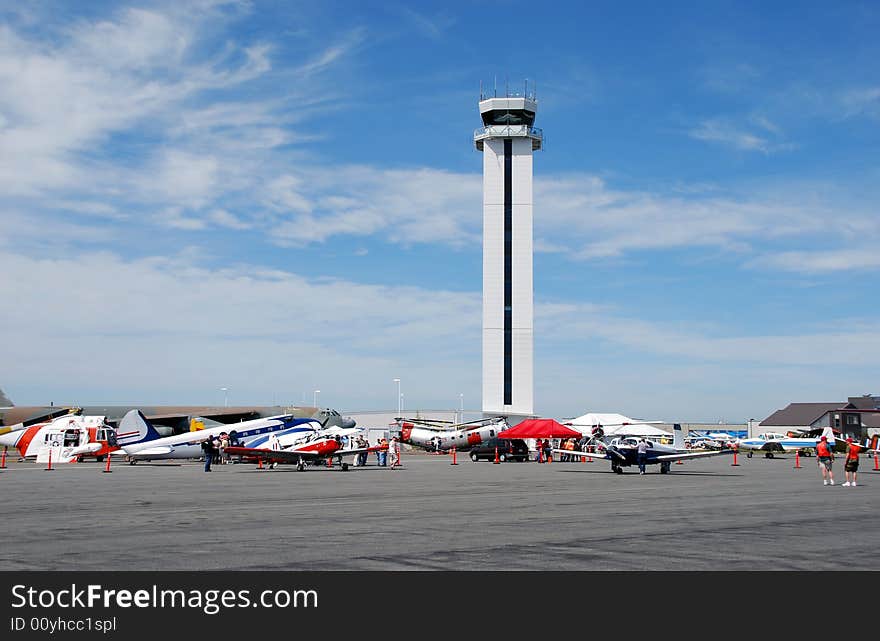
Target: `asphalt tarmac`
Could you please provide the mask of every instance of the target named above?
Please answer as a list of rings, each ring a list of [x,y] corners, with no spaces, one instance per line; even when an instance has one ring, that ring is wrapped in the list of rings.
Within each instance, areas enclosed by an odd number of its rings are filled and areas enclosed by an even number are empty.
[[[692,570],[879,570],[880,561],[880,472],[873,471],[873,459],[863,458],[858,487],[844,487],[842,457],[835,462],[835,486],[824,486],[814,458],[801,458],[798,470],[793,457],[766,459],[724,456],[673,464],[671,474],[661,475],[656,465],[644,476],[631,467],[622,475],[612,474],[606,461],[543,464],[472,462],[460,453],[454,467],[450,456],[403,452],[402,469],[378,468],[373,457],[367,467],[348,469],[312,467],[298,473],[292,465],[261,471],[255,464],[217,465],[207,474],[201,462],[112,463],[112,473],[104,473],[104,464],[91,462],[59,466],[51,472],[36,463],[10,461],[0,475],[3,500],[0,518],[0,567],[4,570],[422,570],[580,570],[619,571]]]

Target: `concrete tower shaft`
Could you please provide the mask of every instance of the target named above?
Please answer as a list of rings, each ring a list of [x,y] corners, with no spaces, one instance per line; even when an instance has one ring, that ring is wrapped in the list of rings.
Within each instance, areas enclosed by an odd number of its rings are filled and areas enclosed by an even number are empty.
[[[533,214],[532,173],[533,152],[542,147],[542,131],[533,127],[537,106],[534,98],[518,96],[481,100],[479,105],[483,126],[474,132],[475,147],[483,152],[483,328],[482,409],[485,414],[533,415],[533,269],[532,218]]]

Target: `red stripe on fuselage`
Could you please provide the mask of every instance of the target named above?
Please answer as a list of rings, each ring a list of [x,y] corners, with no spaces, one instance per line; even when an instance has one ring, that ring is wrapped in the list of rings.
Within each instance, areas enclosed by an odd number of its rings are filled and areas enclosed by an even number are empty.
[[[24,433],[16,445],[22,457],[27,455],[27,451],[32,440],[44,426],[40,425],[41,426],[34,426],[26,429]]]

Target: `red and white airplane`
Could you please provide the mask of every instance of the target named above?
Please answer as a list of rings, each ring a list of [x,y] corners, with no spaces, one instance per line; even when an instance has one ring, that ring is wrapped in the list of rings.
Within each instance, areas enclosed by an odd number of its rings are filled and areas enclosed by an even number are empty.
[[[95,456],[99,461],[112,452],[119,449],[114,428],[106,423],[104,416],[64,415],[51,420],[12,430],[0,435],[0,446],[17,448],[22,458],[45,462],[51,453],[53,463],[76,462],[84,456]]]
[[[489,439],[495,437],[497,433],[509,427],[505,417],[490,417],[470,422],[454,424],[426,419],[396,418],[401,429],[400,436],[402,442],[435,452],[447,452],[454,448],[458,451],[464,451]]]
[[[247,459],[266,462],[271,470],[279,463],[291,463],[296,465],[298,471],[304,471],[306,463],[317,464],[323,463],[330,467],[334,458],[338,461],[342,471],[348,471],[349,463],[342,461],[343,457],[351,456],[366,452],[373,452],[387,449],[387,446],[375,446],[364,448],[344,448],[341,437],[359,431],[353,428],[345,429],[333,427],[312,432],[304,437],[300,435],[294,439],[277,436],[270,434],[264,447],[251,447],[229,446],[224,450],[231,455],[237,455]]]

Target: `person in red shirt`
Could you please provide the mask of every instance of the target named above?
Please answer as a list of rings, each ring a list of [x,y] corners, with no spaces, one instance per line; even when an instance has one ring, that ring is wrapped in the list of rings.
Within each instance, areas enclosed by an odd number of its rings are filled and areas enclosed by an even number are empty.
[[[852,437],[847,437],[847,453],[845,461],[845,469],[846,481],[842,486],[857,486],[856,477],[859,464],[859,452],[861,448],[858,444],[854,443]]]
[[[823,485],[834,485],[833,472],[832,474],[833,453],[827,442],[827,437],[823,435],[816,448],[818,464],[821,470],[823,478]]]

